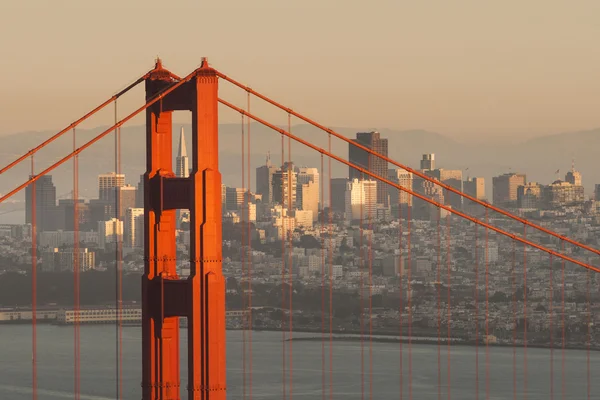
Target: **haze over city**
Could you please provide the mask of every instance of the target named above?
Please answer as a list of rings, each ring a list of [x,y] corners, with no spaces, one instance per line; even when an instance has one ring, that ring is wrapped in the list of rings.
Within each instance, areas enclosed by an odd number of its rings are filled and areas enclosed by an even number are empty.
[[[0,5],[0,88],[0,399],[235,400],[395,399],[597,399],[600,383],[592,374],[600,367],[600,208],[600,107],[599,1],[570,3],[550,0],[483,2],[460,0],[439,4],[409,1],[307,0],[301,2],[224,0],[219,2],[138,0],[91,2],[33,0]]]
[[[4,2],[0,7],[0,36],[12,39],[1,41],[3,95],[0,101],[0,134],[61,128],[116,91],[149,68],[158,54],[176,74],[198,66],[200,57],[207,54],[214,65],[226,73],[250,80],[255,88],[329,125],[368,129],[425,129],[459,140],[516,142],[533,137],[600,127],[597,116],[600,99],[600,81],[596,78],[600,65],[600,54],[597,50],[599,3],[593,0],[572,2],[536,0],[528,1],[477,2],[462,0],[439,4],[405,1],[378,1],[374,3],[351,0],[284,2],[274,0],[203,2],[192,0],[166,2],[155,0],[86,2],[33,0],[25,2]],[[134,107],[142,94],[138,91],[122,100],[122,106]],[[93,121],[89,127],[107,124],[112,117],[108,114]],[[238,121],[234,113],[221,113],[222,122]],[[232,93],[232,89],[221,88],[224,96]],[[278,115],[265,107],[267,117]]]

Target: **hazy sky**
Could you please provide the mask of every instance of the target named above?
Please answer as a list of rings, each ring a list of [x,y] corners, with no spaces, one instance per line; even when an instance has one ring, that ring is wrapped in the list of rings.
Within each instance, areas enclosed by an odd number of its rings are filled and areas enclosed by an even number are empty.
[[[159,54],[167,67],[182,75],[194,69],[205,55],[215,67],[327,125],[404,129],[421,128],[436,131],[458,139],[507,137],[511,139],[600,127],[600,0],[557,1],[551,0],[453,1],[265,0],[160,0],[105,0],[101,1],[61,0],[0,1],[0,134],[63,127],[151,68],[155,57]],[[142,103],[141,92],[123,99],[129,109]],[[107,114],[92,123],[98,125],[109,123],[111,116]],[[264,114],[278,122],[285,119],[264,109]],[[224,88],[221,93],[237,100],[243,98]],[[222,121],[237,120],[235,115],[223,113]]]

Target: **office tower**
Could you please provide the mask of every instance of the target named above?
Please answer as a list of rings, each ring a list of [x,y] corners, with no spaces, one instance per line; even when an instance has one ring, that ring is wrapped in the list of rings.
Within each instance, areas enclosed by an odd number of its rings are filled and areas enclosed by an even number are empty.
[[[99,199],[115,202],[115,192],[114,188],[120,187],[125,185],[125,175],[113,173],[102,174],[98,175],[98,185]]]
[[[546,186],[542,190],[543,204],[544,208],[550,209],[573,205],[584,202],[584,187],[580,185],[574,185],[568,182],[558,180]]]
[[[125,213],[124,228],[124,246],[131,248],[139,248],[143,247],[144,241],[144,208],[128,208]]]
[[[312,221],[317,221],[319,214],[319,187],[314,182],[310,181],[308,183],[300,184],[299,182],[297,189],[297,209],[305,211],[312,211]]]
[[[178,152],[176,157],[176,161],[175,172],[176,176],[180,178],[185,178],[189,177],[190,171],[189,164],[189,160],[187,154],[184,132],[184,128],[181,126],[180,133]],[[180,229],[182,221],[189,221],[189,210],[184,210],[178,209],[176,212],[176,225],[177,229]]]
[[[331,206],[333,211],[340,212],[345,212],[345,193],[348,180],[347,178],[331,178]],[[323,208],[323,205],[320,206]]]
[[[241,207],[244,202],[244,195],[245,191],[241,188],[226,187],[226,210],[231,211],[235,211],[240,210],[241,212]]]
[[[227,188],[225,184],[221,184],[221,194],[222,206],[222,210],[225,211],[226,209],[226,194]]]
[[[600,201],[600,184],[595,184],[595,199],[596,201]]]
[[[461,192],[463,191],[462,170],[449,170],[440,168],[427,171],[425,171],[426,174],[455,189]],[[462,196],[446,190],[444,190],[445,203],[455,209],[462,209],[463,200]]]
[[[543,187],[539,184],[535,182],[530,182],[517,188],[517,207],[524,209],[536,209],[541,206],[542,196]]]
[[[189,164],[189,160],[187,154],[184,132],[184,128],[181,126],[180,134],[178,152],[176,158],[176,164],[175,173],[177,177],[184,178],[188,178],[190,169]]]
[[[273,203],[273,195],[272,188],[273,176],[278,168],[271,164],[270,153],[268,151],[265,165],[256,168],[256,193],[262,195],[262,202],[269,204]]]
[[[293,164],[287,162],[273,174],[272,187],[273,202],[283,205],[285,208],[296,209],[297,192],[297,173],[294,171]]]
[[[431,153],[432,154],[423,154],[422,158],[420,162],[420,169],[425,171],[430,170],[434,170],[435,168],[435,154]]]
[[[354,165],[361,167],[380,177],[386,178],[388,174],[388,162],[361,149],[349,143],[349,162]],[[384,156],[388,157],[388,140],[385,138],[380,138],[379,132],[375,131],[371,132],[360,132],[356,134],[356,139],[352,139],[352,141],[370,149],[375,152]],[[388,191],[386,185],[380,182],[377,191],[377,203],[388,207]],[[374,179],[350,167],[349,174],[350,179]]]
[[[140,179],[137,186],[136,197],[135,207],[138,208],[144,208],[144,174],[140,174]]]
[[[122,221],[124,219],[127,209],[136,207],[136,202],[137,190],[135,186],[127,185],[126,185],[115,188],[115,189],[119,194],[119,217]]]
[[[377,181],[373,180],[362,180],[354,179],[351,181],[347,182],[345,194],[345,219],[347,224],[349,224],[355,220],[361,220],[366,223],[375,219],[377,210]]]
[[[122,240],[123,232],[123,222],[115,218],[111,218],[110,220],[98,222],[98,244],[99,248],[104,249],[111,247],[115,248],[114,247],[116,242]]]
[[[467,194],[479,200],[485,200],[485,181],[483,177],[474,177],[472,178],[467,178],[467,180],[463,182],[463,191]]]
[[[493,204],[502,207],[515,207],[517,204],[517,190],[519,186],[524,186],[526,183],[526,174],[508,173],[499,176],[493,177]]]
[[[312,220],[317,221],[319,214],[320,186],[320,176],[317,168],[300,167],[296,169],[297,177],[297,205],[298,209],[306,211],[312,211]]]
[[[409,190],[413,190],[413,174],[401,168],[396,169],[389,169],[388,174],[388,179],[393,182]],[[399,204],[406,205],[412,205],[412,196],[408,193],[400,190],[392,186],[388,186],[388,191],[390,199],[391,206],[395,206]]]
[[[48,231],[55,230],[56,220],[56,189],[53,183],[51,175],[45,175],[40,177],[35,183],[36,223],[37,232]],[[28,185],[26,188],[26,223],[32,223],[32,199],[32,189],[33,185]]]
[[[72,231],[74,226],[74,199],[59,199],[55,214],[55,230]],[[90,219],[90,210],[88,204],[85,203],[84,199],[78,199],[77,205],[79,229],[84,230],[93,229],[97,225],[91,226],[89,225]]]
[[[565,176],[565,181],[573,185],[580,186],[582,186],[582,176],[580,172],[575,170],[575,168],[574,159],[572,162],[572,166],[571,171],[568,172]]]

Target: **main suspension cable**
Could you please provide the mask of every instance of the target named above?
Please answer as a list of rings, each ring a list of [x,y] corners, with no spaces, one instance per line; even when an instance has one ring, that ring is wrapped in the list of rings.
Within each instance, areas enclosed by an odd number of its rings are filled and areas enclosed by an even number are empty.
[[[443,209],[464,219],[475,223],[492,231],[499,233],[523,244],[542,251],[580,266],[591,270],[595,272],[600,272],[600,268],[591,265],[550,249],[497,227],[478,220],[478,219],[429,198],[404,187],[355,164],[353,164],[341,157],[335,155],[274,125],[263,119],[247,112],[247,116],[267,127],[302,144],[307,147],[329,156],[333,159],[339,162],[355,169],[369,176],[398,189],[437,207]],[[245,112],[242,109],[220,98],[217,100],[222,104],[230,108],[239,112]]]
[[[55,169],[94,144],[151,106],[190,80],[197,74],[199,69],[198,68],[181,80],[172,84],[158,93],[150,99],[142,106],[131,113],[74,151],[70,153],[42,171],[42,172],[32,177],[6,194],[0,197],[0,204],[20,191],[30,184],[36,181],[42,176],[47,174]]]
[[[594,253],[600,255],[600,250],[591,247],[562,235],[512,214],[511,213],[454,188],[419,171],[402,164],[357,142],[355,142],[341,134],[303,115],[298,113],[287,107],[222,73],[217,71],[217,76],[238,87],[251,93],[262,100],[294,116],[315,127],[332,135],[341,140],[395,166],[413,174],[440,187],[482,206],[537,230],[563,240],[571,244]],[[225,103],[220,99],[219,101],[226,105],[230,105]]]
[[[124,89],[117,93],[85,115],[72,123],[68,126],[40,144],[7,165],[0,170],[0,175],[6,172],[27,158],[32,156],[40,150],[60,137],[67,132],[75,129],[80,124],[101,110],[124,94],[135,87],[146,79],[152,71],[150,71],[139,78]]]

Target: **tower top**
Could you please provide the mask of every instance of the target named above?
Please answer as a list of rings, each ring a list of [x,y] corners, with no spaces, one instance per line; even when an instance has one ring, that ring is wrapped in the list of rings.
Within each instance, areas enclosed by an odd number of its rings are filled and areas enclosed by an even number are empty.
[[[153,70],[148,74],[148,79],[155,80],[161,80],[174,82],[175,81],[181,80],[181,78],[163,67],[162,60],[158,56],[155,60],[155,66]]]

